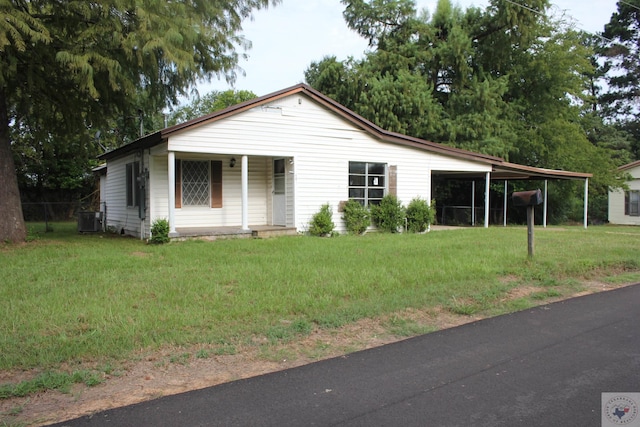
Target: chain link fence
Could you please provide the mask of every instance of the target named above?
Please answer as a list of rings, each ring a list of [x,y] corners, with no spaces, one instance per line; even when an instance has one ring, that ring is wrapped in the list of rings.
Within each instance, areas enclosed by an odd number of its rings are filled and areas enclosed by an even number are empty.
[[[52,231],[52,222],[77,222],[79,231],[88,228],[88,218],[91,216],[96,218],[100,223],[100,229],[96,230],[84,230],[85,231],[101,231],[102,219],[100,202],[95,199],[95,193],[76,201],[58,201],[54,202],[46,201],[22,202],[22,206],[23,216],[28,228],[34,232],[45,232]]]

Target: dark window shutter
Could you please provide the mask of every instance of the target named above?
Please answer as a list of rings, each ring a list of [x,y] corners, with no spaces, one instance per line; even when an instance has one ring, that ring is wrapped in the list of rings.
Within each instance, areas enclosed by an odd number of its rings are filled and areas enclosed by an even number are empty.
[[[181,165],[181,160],[177,159],[175,161],[175,208],[182,208],[182,198]]]
[[[132,189],[133,197],[133,206],[140,206],[140,198],[141,194],[140,183],[137,181],[140,177],[140,165],[138,162],[134,162],[133,165]]]
[[[628,191],[625,191],[625,198],[624,211],[624,215],[630,215],[630,208],[629,210],[630,204],[630,195]]]
[[[126,166],[126,206],[133,206],[133,199],[132,186],[133,178],[132,163],[127,163]]]
[[[395,165],[391,165],[388,170],[389,176],[389,183],[388,188],[389,194],[397,197],[397,166]]]
[[[223,208],[222,189],[222,161],[211,161],[211,181],[210,185],[211,189],[211,208]]]

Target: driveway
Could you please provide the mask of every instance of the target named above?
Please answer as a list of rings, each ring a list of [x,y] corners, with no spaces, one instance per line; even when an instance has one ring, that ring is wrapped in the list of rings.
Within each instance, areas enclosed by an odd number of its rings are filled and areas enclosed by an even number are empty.
[[[167,397],[57,424],[61,426],[515,426],[599,426],[601,422],[601,401],[603,392],[640,392],[640,284],[572,299],[432,333],[381,347],[280,372],[233,382],[202,390]]]

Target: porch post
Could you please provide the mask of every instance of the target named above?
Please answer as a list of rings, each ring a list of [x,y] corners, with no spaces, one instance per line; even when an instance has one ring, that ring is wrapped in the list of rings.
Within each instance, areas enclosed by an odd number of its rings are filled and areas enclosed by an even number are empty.
[[[169,235],[176,235],[175,212],[175,154],[173,151],[169,151],[168,154],[168,220],[170,228]]]
[[[587,229],[588,209],[588,182],[589,182],[588,178],[585,178],[584,193],[584,228]]]
[[[241,182],[242,204],[242,230],[249,230],[248,223],[248,157],[244,154],[241,159]]]
[[[472,181],[472,186],[471,213],[472,217],[471,224],[473,226],[475,226],[475,194],[476,190],[475,185],[475,180]]]
[[[485,211],[484,224],[484,228],[488,228],[489,226],[489,217],[490,211],[489,213],[490,202],[489,204],[490,198],[490,172],[486,172],[485,185]]]
[[[503,217],[503,226],[506,227],[507,225],[507,203],[508,197],[507,199],[508,185],[508,180],[504,180],[504,188]]]
[[[543,215],[543,228],[547,228],[547,223],[548,195],[548,180],[545,179],[544,184],[544,194]]]

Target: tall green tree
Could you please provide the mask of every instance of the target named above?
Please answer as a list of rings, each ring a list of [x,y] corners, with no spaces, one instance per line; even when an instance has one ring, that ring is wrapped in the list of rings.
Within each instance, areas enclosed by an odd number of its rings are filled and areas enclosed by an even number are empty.
[[[600,102],[603,107],[603,111],[607,119],[616,123],[619,129],[631,135],[632,139],[631,149],[635,159],[640,158],[640,121],[638,117],[640,110],[640,0],[617,1],[617,11],[613,13],[609,22],[604,29],[602,42],[600,48],[600,56],[604,61],[603,68],[607,85],[607,89],[601,96]]]
[[[362,60],[339,62],[330,57],[311,64],[305,75],[308,83],[384,128],[474,151],[499,156],[511,161],[533,166],[595,172],[594,186],[606,195],[606,186],[618,183],[610,171],[615,169],[611,147],[592,143],[583,125],[585,113],[592,104],[589,89],[594,69],[592,48],[584,42],[584,35],[553,20],[546,13],[551,2],[544,0],[513,1],[490,0],[488,7],[462,9],[449,0],[439,0],[434,10],[417,12],[413,0],[343,0],[347,24],[369,41],[370,50]],[[569,200],[572,189],[568,184],[559,200]]]
[[[243,21],[254,10],[276,4],[279,0],[226,0],[222,1],[190,0],[171,1],[159,0],[0,0],[0,183],[0,241],[19,241],[26,238],[9,129],[18,126],[34,137],[45,134],[58,139],[81,133],[88,128],[99,129],[115,118],[137,116],[136,93],[144,92],[150,106],[161,108],[177,101],[177,97],[198,81],[215,75],[234,81],[239,55],[235,50],[249,48],[249,43],[238,35]]]
[[[256,98],[256,94],[250,91],[244,90],[238,90],[216,91],[214,90],[202,96],[197,96],[188,103],[178,108],[169,115],[168,122],[169,126],[184,122],[243,102]]]

